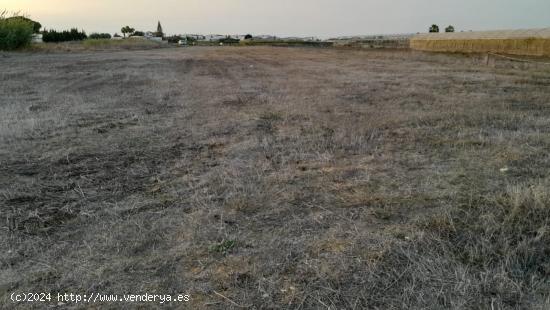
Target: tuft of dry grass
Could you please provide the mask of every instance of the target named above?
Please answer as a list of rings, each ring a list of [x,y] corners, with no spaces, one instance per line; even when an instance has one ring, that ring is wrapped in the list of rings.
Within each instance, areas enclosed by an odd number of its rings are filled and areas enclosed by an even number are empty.
[[[365,304],[372,307],[437,309],[441,308],[464,309],[484,309],[489,306],[495,309],[509,309],[522,308],[543,309],[550,306],[548,291],[550,268],[548,257],[550,241],[548,236],[550,212],[550,197],[547,190],[549,181],[541,181],[534,184],[509,185],[503,193],[476,197],[464,197],[463,204],[419,221],[418,226],[420,233],[415,238],[394,244],[377,260],[368,276],[368,285],[372,294]]]

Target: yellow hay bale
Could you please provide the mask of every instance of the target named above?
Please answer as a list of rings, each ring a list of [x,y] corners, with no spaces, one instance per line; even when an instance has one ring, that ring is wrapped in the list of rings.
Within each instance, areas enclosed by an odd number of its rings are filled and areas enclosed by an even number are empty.
[[[456,33],[434,34],[424,34],[413,37],[410,42],[410,47],[415,50],[441,52],[463,52],[468,53],[483,52],[487,52],[518,55],[543,56],[550,56],[550,29],[535,29],[535,30],[478,32]]]

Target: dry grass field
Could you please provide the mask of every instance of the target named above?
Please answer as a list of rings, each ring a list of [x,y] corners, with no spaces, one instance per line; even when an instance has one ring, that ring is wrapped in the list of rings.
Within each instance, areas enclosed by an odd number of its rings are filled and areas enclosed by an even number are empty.
[[[499,60],[487,67],[481,57],[389,51],[256,47],[201,47],[139,51],[60,53],[2,53],[0,61],[0,307],[27,309],[32,305],[10,303],[10,292],[137,293],[189,293],[193,299],[187,304],[64,304],[57,308],[266,309],[549,309],[550,301],[550,67]]]
[[[168,44],[164,44],[160,42],[137,38],[131,38],[120,40],[106,39],[89,39],[82,41],[73,41],[54,43],[48,43],[34,44],[23,49],[28,52],[43,53],[55,53],[104,51],[138,50],[144,50],[168,47]]]

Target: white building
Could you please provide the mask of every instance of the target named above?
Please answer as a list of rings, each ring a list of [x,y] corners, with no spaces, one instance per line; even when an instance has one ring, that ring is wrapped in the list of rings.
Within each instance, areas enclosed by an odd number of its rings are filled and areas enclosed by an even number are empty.
[[[198,41],[202,41],[206,40],[206,37],[204,35],[192,34],[184,34],[186,35],[181,35],[183,36],[191,38]]]
[[[206,35],[204,40],[206,41],[210,41],[210,42],[214,41],[218,41],[226,38],[228,36],[224,35],[214,34],[209,34],[211,35]]]
[[[275,36],[271,35],[258,35],[260,36],[255,36],[254,39],[267,40],[274,40],[279,39]]]
[[[43,43],[43,35],[41,34],[33,34],[32,37],[32,43]]]

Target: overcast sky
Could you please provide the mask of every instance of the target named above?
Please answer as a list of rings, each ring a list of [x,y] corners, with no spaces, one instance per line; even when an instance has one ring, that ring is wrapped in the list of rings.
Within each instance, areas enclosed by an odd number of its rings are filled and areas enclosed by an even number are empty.
[[[483,30],[550,27],[550,0],[153,0],[10,0],[0,0],[0,9],[4,8],[10,11],[20,11],[39,21],[47,28],[64,29],[72,27],[82,28],[88,32],[119,32],[122,26],[129,25],[138,30],[155,30],[158,19],[168,34],[195,33],[208,34],[212,33],[227,34],[273,34],[283,36],[318,36],[323,37],[347,35],[405,33],[426,32],[430,24],[435,23],[443,27],[452,24],[458,30]]]

